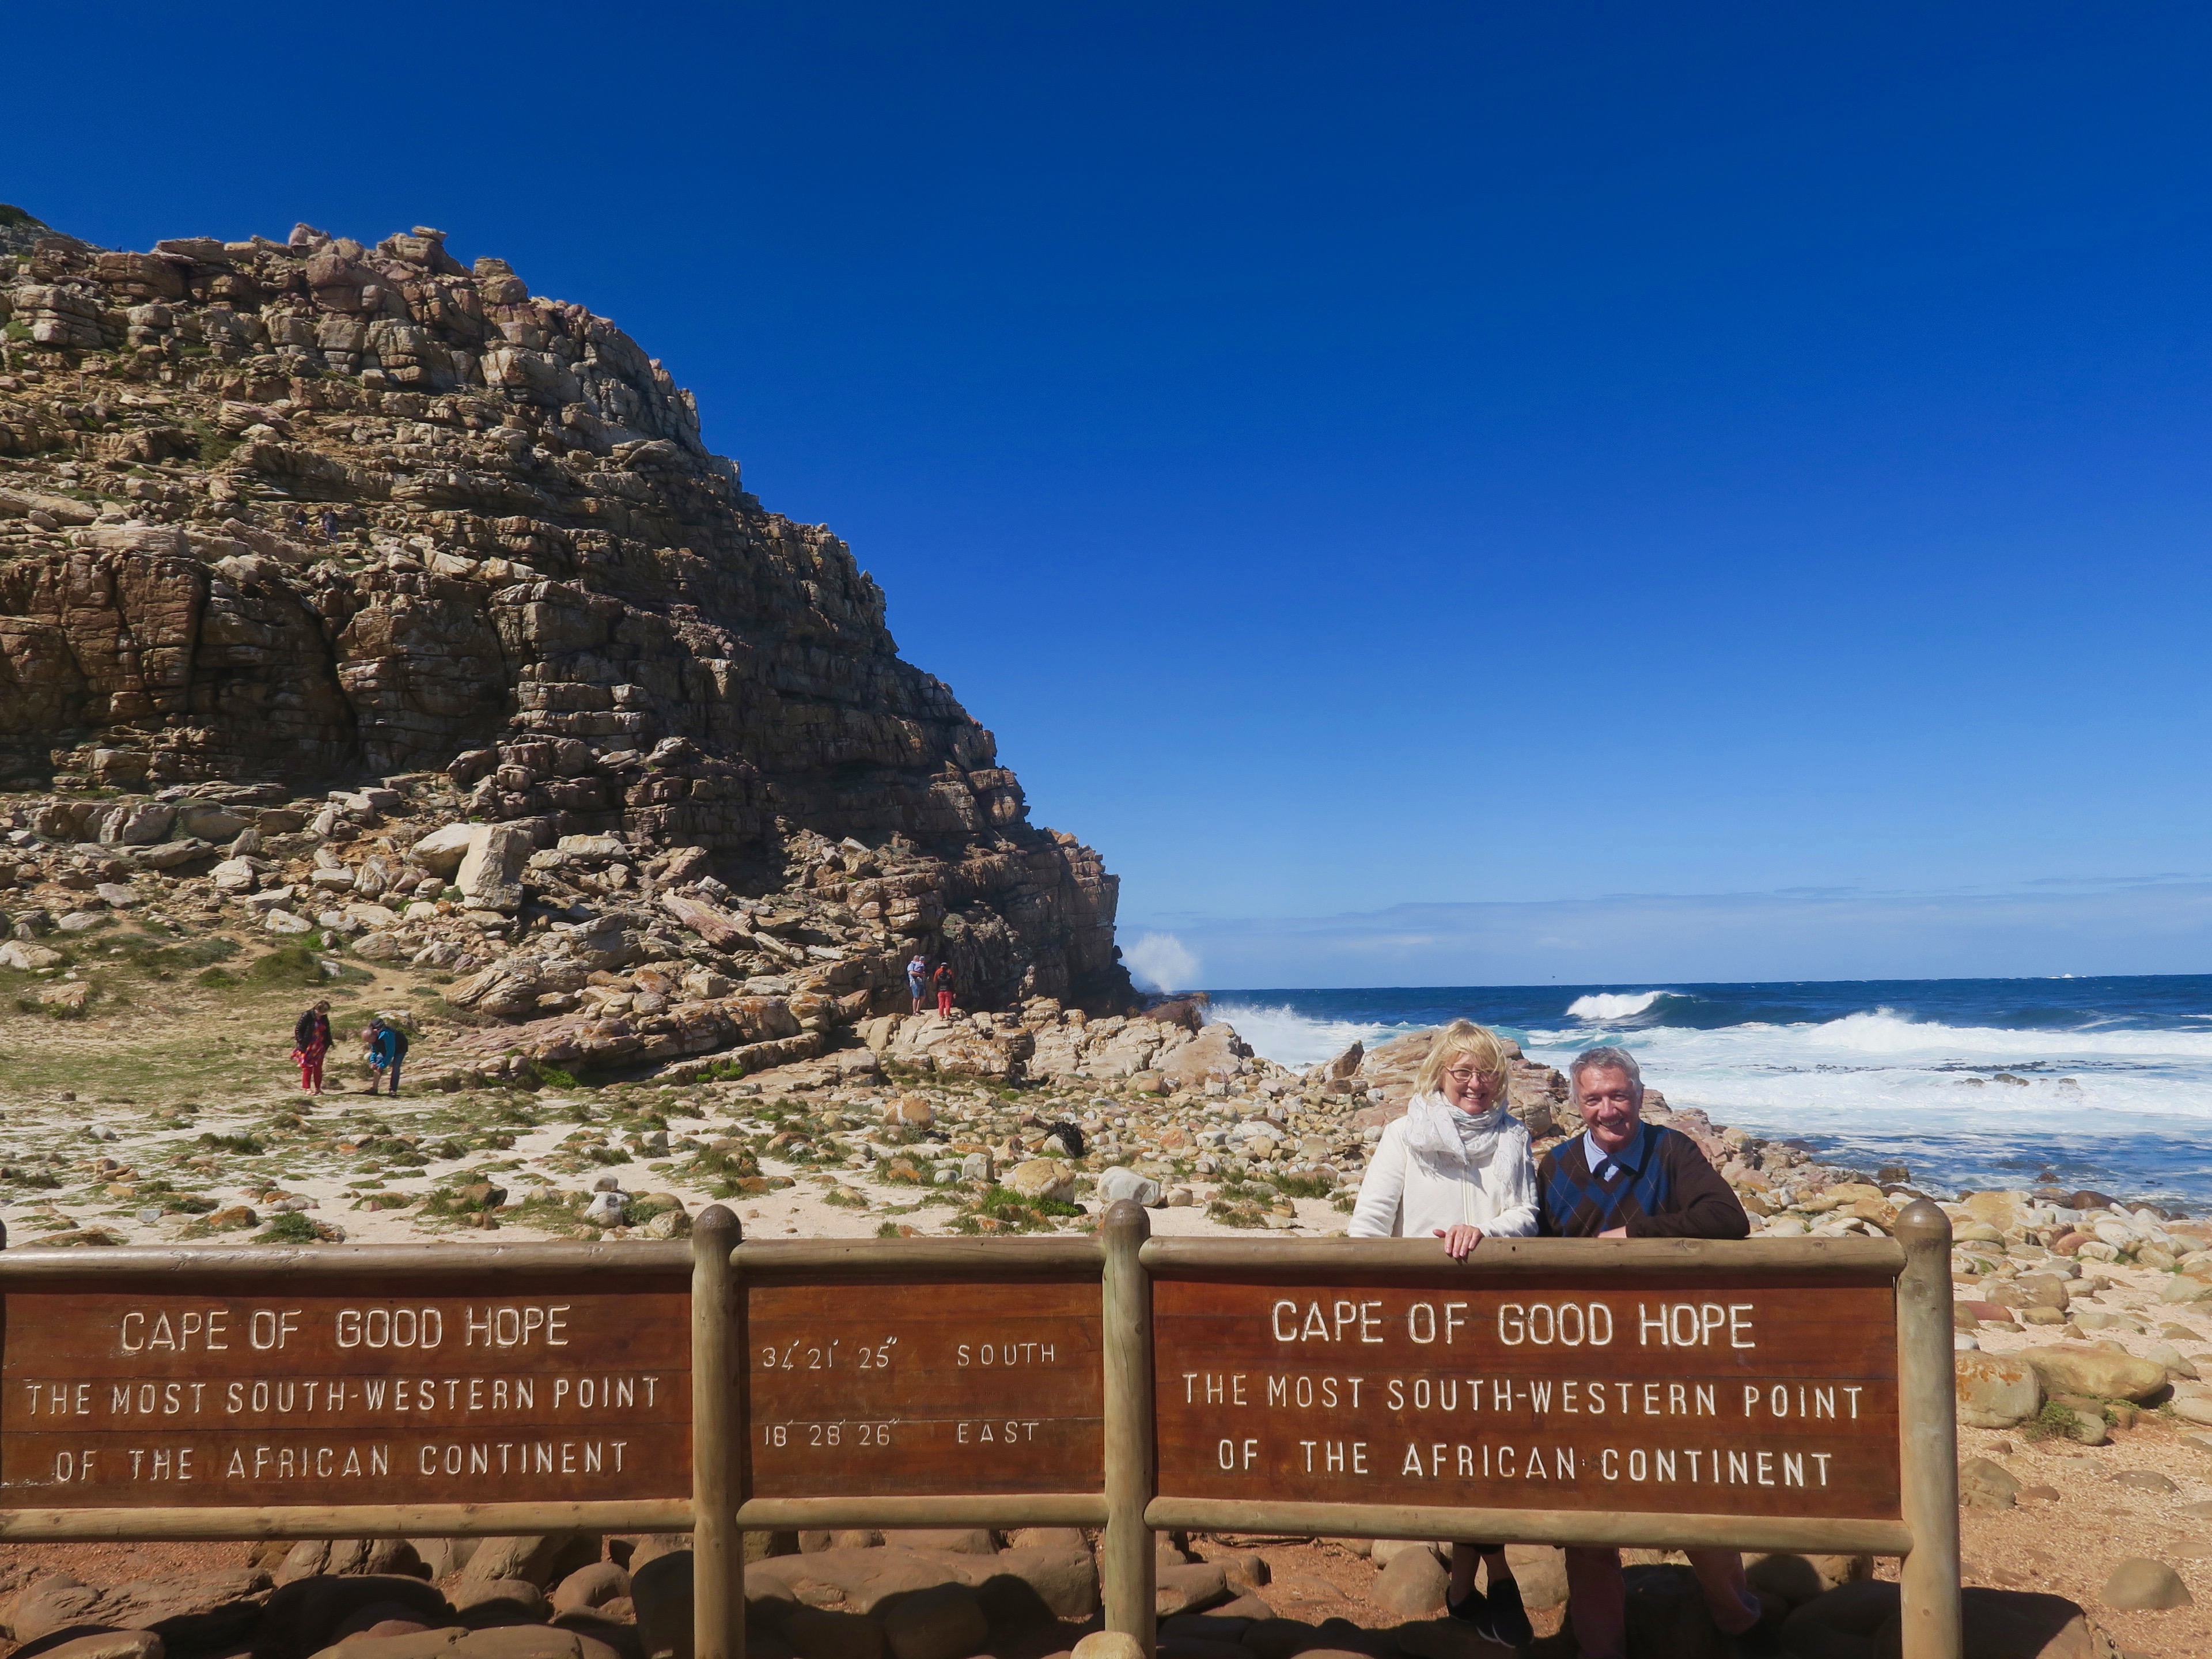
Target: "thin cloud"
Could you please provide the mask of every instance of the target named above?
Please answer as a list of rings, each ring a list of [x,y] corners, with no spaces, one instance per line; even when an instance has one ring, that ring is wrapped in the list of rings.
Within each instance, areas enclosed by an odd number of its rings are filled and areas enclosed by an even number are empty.
[[[1711,981],[1844,978],[2002,977],[2069,974],[2189,973],[2212,970],[2212,880],[2118,876],[2027,883],[2010,891],[1874,891],[1847,887],[1701,895],[1620,895],[1548,902],[1413,902],[1373,912],[1282,918],[1178,917],[1173,942],[1205,958],[1209,985],[1285,987],[1530,983],[1555,977],[1584,982],[1669,978]]]

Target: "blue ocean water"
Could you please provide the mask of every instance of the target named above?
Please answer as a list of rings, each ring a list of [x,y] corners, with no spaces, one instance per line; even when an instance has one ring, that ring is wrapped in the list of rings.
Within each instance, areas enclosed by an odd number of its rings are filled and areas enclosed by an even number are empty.
[[[1267,1056],[1295,1066],[1329,1057],[1356,1038],[1370,1042],[1463,1016],[1516,1036],[1530,1056],[1559,1066],[1584,1047],[1611,1042],[1636,1052],[1648,1082],[1675,1105],[1704,1107],[1717,1121],[1772,1137],[1802,1137],[1832,1161],[1863,1169],[1902,1161],[1929,1191],[2056,1183],[2201,1212],[2212,1208],[2212,975],[2085,978],[1213,991],[1212,1009]]]

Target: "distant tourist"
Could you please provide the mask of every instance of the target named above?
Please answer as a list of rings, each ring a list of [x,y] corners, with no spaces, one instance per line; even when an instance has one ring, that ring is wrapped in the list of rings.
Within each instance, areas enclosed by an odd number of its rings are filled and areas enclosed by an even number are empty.
[[[302,1091],[322,1094],[324,1063],[332,1038],[328,1018],[329,1004],[326,1000],[319,1002],[301,1015],[295,1026],[295,1046],[292,1057],[300,1068]]]
[[[923,1010],[927,968],[924,956],[918,951],[906,965],[906,975],[912,1000],[912,1013],[918,1017]]]
[[[948,959],[939,963],[933,978],[937,1002],[937,1010],[940,1016],[949,1018],[953,1012],[953,1003],[956,988],[956,975]]]
[[[368,1031],[368,1060],[373,1070],[370,1093],[377,1094],[379,1079],[388,1079],[388,1093],[396,1097],[400,1092],[401,1066],[409,1046],[405,1033],[380,1017],[372,1020]]]
[[[1621,1048],[1607,1046],[1586,1050],[1569,1067],[1571,1091],[1586,1131],[1546,1152],[1539,1171],[1542,1230],[1548,1237],[1744,1238],[1749,1220],[1733,1191],[1685,1134],[1640,1121],[1644,1090],[1637,1060]],[[1565,1551],[1570,1616],[1583,1659],[1623,1659],[1626,1653],[1626,1584],[1618,1549],[1571,1547]],[[1748,1589],[1741,1554],[1729,1550],[1692,1549],[1686,1552],[1717,1626],[1746,1654],[1779,1651],[1751,1635],[1762,1616],[1759,1602]]]
[[[1540,1228],[1536,1182],[1528,1133],[1508,1109],[1510,1055],[1502,1041],[1486,1028],[1459,1019],[1438,1035],[1419,1069],[1407,1115],[1387,1126],[1364,1178],[1347,1233],[1355,1237],[1437,1237],[1454,1261],[1464,1261],[1486,1236],[1529,1237]],[[1455,1541],[1446,1607],[1451,1615],[1508,1647],[1526,1644],[1534,1635],[1502,1545]],[[1474,1587],[1478,1560],[1487,1565],[1487,1592]]]
[[[325,544],[335,543],[338,521],[334,512],[326,508],[320,514],[321,530]]]

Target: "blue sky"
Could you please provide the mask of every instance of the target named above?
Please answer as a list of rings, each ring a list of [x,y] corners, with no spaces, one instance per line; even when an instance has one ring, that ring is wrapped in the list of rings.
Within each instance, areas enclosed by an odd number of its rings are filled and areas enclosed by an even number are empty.
[[[843,533],[887,588],[899,641],[994,729],[1041,821],[1083,836],[1124,878],[1125,935],[1172,934],[1207,984],[1522,982],[1549,977],[1552,910],[1571,906],[1602,981],[1611,940],[1654,977],[2205,969],[2212,932],[2143,891],[2207,875],[2206,544],[2212,527],[2212,103],[2201,94],[2212,15],[2181,6],[827,6],[448,7],[421,18],[241,5],[216,21],[132,4],[104,9],[93,63],[82,17],[60,8],[11,20],[10,52],[69,72],[15,77],[0,198],[110,246],[185,234],[283,234],[295,218],[369,239],[419,222],[620,321],[699,394],[708,434],[770,507]],[[1395,947],[1407,905],[1443,943]],[[2010,896],[2005,927],[1971,919]]]

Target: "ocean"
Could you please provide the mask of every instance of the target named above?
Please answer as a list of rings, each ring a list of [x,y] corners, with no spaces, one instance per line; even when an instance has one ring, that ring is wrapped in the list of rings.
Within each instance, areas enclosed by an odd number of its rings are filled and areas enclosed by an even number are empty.
[[[1294,1066],[1328,1059],[1356,1039],[1370,1043],[1462,1016],[1515,1036],[1530,1057],[1562,1067],[1579,1050],[1605,1042],[1627,1048],[1671,1105],[1704,1107],[1715,1120],[1773,1138],[1802,1137],[1829,1161],[1863,1170],[1903,1162],[1918,1188],[1946,1196],[1964,1189],[2053,1183],[2202,1212],[2212,1209],[2212,975],[2084,978],[1212,991],[1212,1010],[1266,1056]]]

